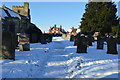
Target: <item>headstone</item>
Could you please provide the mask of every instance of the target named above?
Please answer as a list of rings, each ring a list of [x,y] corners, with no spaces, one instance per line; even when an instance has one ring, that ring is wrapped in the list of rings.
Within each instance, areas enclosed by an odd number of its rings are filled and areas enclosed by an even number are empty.
[[[2,59],[8,59],[15,60],[15,46],[12,40],[14,39],[11,32],[7,31],[3,31],[2,36],[2,47],[1,45],[2,51]]]
[[[22,33],[20,33],[19,38],[19,50],[22,51],[30,51],[30,46],[28,34]]]
[[[41,37],[41,44],[47,44],[47,42],[45,34],[42,34]]]
[[[49,43],[52,42],[52,35],[50,34],[44,34],[46,41],[47,42]]]
[[[98,36],[97,39],[97,49],[103,49],[104,45],[104,38],[103,38],[100,36]]]
[[[37,33],[31,33],[30,38],[30,43],[38,43],[38,37]]]
[[[74,36],[74,46],[77,46],[77,36]]]
[[[48,34],[48,43],[52,42],[52,38],[53,38],[51,34]]]
[[[15,60],[15,44],[16,46],[15,41],[15,26],[13,22],[8,22],[10,23],[5,22],[7,23],[2,23],[2,26],[0,27],[2,27],[0,31],[2,31],[0,33],[2,33],[0,36],[2,38],[1,41],[2,39],[0,46],[1,51],[0,54],[0,58],[3,59],[8,59]],[[13,29],[10,29],[11,28]]]
[[[107,41],[107,53],[110,54],[118,54],[117,49],[117,44],[116,39],[111,37],[112,38],[108,38]]]
[[[71,35],[70,37],[70,41],[74,41],[74,35]]]
[[[88,41],[86,37],[84,36],[77,35],[77,53],[87,53],[87,49]]]

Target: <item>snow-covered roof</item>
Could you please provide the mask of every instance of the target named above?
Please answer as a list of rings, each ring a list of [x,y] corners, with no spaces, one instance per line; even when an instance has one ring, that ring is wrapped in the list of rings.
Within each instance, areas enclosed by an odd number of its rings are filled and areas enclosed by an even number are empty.
[[[20,17],[18,13],[17,15],[17,13],[13,11],[8,8],[6,8],[6,9],[11,16],[12,17]]]
[[[0,8],[0,18],[1,16],[3,20],[5,17],[9,17],[8,16],[4,10],[5,9]]]

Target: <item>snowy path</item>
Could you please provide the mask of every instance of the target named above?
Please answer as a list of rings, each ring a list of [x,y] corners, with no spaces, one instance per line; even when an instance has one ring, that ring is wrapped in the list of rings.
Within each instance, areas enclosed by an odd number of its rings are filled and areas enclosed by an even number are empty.
[[[0,61],[2,64],[2,77],[5,78],[118,78],[118,55],[116,55],[106,54],[106,46],[105,44],[104,50],[96,50],[96,43],[93,43],[93,46],[89,47],[88,48],[88,53],[81,54],[77,54],[76,51],[76,46],[73,46],[73,42],[70,42],[66,40],[63,40],[59,37],[54,37],[53,42],[45,45],[38,43],[31,44],[31,51],[18,51],[16,48],[16,59],[15,61],[9,60],[0,60]]]

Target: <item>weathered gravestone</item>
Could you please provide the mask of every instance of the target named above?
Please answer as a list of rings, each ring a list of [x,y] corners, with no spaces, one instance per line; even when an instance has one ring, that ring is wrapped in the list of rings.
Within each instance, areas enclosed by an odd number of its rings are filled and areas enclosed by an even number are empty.
[[[19,36],[19,50],[22,51],[30,51],[30,46],[29,39],[28,35],[24,33],[20,33]]]
[[[80,34],[78,34],[77,37],[77,53],[87,53],[87,49],[88,41],[86,37],[84,36],[80,36]]]
[[[107,53],[110,54],[118,54],[117,49],[117,43],[115,38],[111,37],[112,38],[108,38],[107,41]]]
[[[47,44],[47,39],[44,33],[43,35],[42,33],[41,38],[41,44]]]
[[[70,41],[74,41],[74,35],[71,35],[70,37]]]
[[[15,60],[15,46],[13,42],[13,36],[11,32],[7,31],[4,32],[3,30],[2,37],[2,58],[5,59],[11,59]]]
[[[0,46],[1,50],[2,50],[0,54],[0,58],[3,59],[8,59],[15,60],[15,26],[13,22],[8,22],[10,23],[4,22],[6,23],[3,22],[1,27],[3,28],[1,28],[2,30],[1,29],[2,33],[0,36],[2,39],[2,44]],[[0,31],[0,33],[1,33],[1,32]]]
[[[103,38],[100,36],[98,36],[97,39],[97,49],[103,49],[104,45],[104,38]]]

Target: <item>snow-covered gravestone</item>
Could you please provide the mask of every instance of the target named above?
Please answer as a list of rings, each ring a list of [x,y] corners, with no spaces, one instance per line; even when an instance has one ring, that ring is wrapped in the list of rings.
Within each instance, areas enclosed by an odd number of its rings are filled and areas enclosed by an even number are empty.
[[[22,51],[30,51],[30,48],[29,39],[28,35],[24,33],[20,33],[19,36],[19,50]]]
[[[111,37],[112,38],[108,38],[107,41],[107,54],[118,54],[117,49],[117,43],[115,38]]]
[[[97,49],[103,49],[104,45],[104,38],[103,38],[100,36],[98,36],[97,39]]]
[[[87,53],[87,49],[88,41],[86,37],[85,36],[81,36],[79,33],[77,36],[77,53]]]

